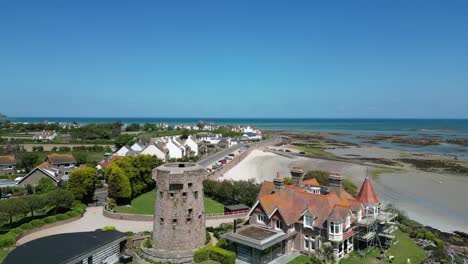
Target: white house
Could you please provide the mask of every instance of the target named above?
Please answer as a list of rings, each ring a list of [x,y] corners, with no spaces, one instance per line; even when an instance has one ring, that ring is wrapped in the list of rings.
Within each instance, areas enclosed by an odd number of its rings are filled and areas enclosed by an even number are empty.
[[[58,135],[54,129],[54,131],[50,131],[44,130],[39,134],[33,136],[34,141],[35,140],[54,140],[57,135]]]
[[[165,161],[169,158],[169,150],[165,148],[165,146],[161,143],[155,143],[157,144],[152,144],[146,147],[140,154],[145,155],[150,155],[155,156],[159,159]]]
[[[198,155],[199,151],[198,153],[198,145],[194,137],[193,136],[189,136],[185,141],[184,143],[189,147],[192,152],[193,150],[194,155]]]
[[[136,152],[140,152],[144,150],[146,146],[140,142],[135,142],[137,143],[134,143],[131,147],[132,150]]]
[[[176,159],[184,157],[185,154],[183,149],[179,147],[179,144],[177,144],[173,141],[175,140],[170,139],[166,144],[166,147],[169,152],[169,158],[174,159],[172,158],[176,158]]]
[[[131,147],[128,146],[124,146],[120,148],[115,154],[119,156],[126,156],[129,151],[131,151]]]
[[[210,134],[202,133],[204,134],[199,134],[198,133],[197,138],[199,138],[199,142],[204,141],[209,143],[210,144],[217,144],[221,141],[222,137],[222,135],[220,134]]]

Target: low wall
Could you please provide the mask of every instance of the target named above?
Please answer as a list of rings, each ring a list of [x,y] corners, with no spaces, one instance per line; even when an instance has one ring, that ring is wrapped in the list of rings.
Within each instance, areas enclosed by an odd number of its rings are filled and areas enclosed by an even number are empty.
[[[152,221],[154,220],[154,216],[152,215],[134,214],[130,214],[114,212],[109,211],[104,208],[103,211],[103,215],[106,217],[113,219],[121,220],[136,221]]]

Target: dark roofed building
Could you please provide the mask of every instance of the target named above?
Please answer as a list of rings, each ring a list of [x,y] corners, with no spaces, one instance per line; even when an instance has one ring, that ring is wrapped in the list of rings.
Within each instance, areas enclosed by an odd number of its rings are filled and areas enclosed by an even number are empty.
[[[250,211],[250,207],[246,206],[248,205],[240,204],[236,204],[238,205],[233,205],[225,206],[224,209],[224,215],[239,214],[247,213]]]
[[[16,161],[14,156],[0,156],[0,175],[10,174],[14,174],[15,172]]]
[[[91,232],[86,232],[70,233],[54,235],[41,238],[31,241],[19,246],[9,253],[2,264],[16,264],[23,263],[46,264],[53,264],[102,263],[113,263],[117,262],[120,253],[126,240],[125,234],[117,231],[95,231]]]

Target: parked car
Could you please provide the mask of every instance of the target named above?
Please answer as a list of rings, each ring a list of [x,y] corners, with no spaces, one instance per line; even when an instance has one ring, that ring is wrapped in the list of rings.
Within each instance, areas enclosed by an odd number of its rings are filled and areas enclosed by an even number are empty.
[[[286,149],[285,152],[292,152],[288,149]]]
[[[209,173],[213,170],[210,168],[205,169],[207,170],[207,173]]]
[[[233,157],[236,155],[234,153],[230,153],[229,155],[228,153],[228,156]]]
[[[218,162],[222,164],[227,164],[227,161],[223,159],[218,161]]]
[[[304,155],[305,153],[306,152],[302,151],[298,153]]]

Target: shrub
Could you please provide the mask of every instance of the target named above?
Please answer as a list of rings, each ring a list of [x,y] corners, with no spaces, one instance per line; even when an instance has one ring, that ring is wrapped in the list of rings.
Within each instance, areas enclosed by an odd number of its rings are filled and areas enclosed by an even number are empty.
[[[7,233],[10,233],[14,235],[15,237],[20,234],[24,231],[22,228],[18,227],[13,229],[12,229]]]
[[[225,239],[221,239],[216,243],[216,247],[223,248],[223,249],[227,249],[228,244],[227,244]]]
[[[129,237],[130,237],[135,235],[135,233],[131,231],[127,231],[126,233],[125,231],[125,235]]]
[[[56,220],[55,216],[48,216],[47,218],[46,216],[43,220],[43,222],[47,224],[55,222]]]
[[[143,242],[145,243],[143,244],[145,248],[151,248],[152,247],[152,243],[151,239],[147,239]]]
[[[211,240],[212,239],[211,236],[207,230],[206,232],[206,239],[205,244],[208,244]]]
[[[16,243],[15,236],[9,233],[5,234],[0,236],[0,248],[11,246],[15,244]]]
[[[76,216],[80,215],[77,211],[73,210],[74,211],[70,211],[66,213],[67,216],[71,218]]]
[[[436,245],[438,249],[443,249],[444,247],[444,243],[441,239],[435,238],[433,239],[435,240],[433,240]]]
[[[24,224],[23,224],[19,227],[24,230],[32,229],[33,227],[34,226],[30,223],[26,223]]]
[[[69,218],[69,216],[65,214],[59,214],[55,216],[56,220],[59,221],[65,220]]]
[[[39,227],[45,224],[44,223],[42,220],[38,219],[34,220],[29,223],[34,227]]]
[[[211,260],[219,262],[222,264],[233,264],[235,263],[236,255],[235,253],[224,249],[211,246],[207,246],[207,247],[201,249],[195,252],[194,258],[195,262],[200,262],[208,260]]]
[[[435,235],[430,231],[426,231],[424,234],[424,238],[429,240],[433,240],[435,239]]]
[[[116,230],[115,226],[104,226],[103,229],[105,231],[115,231]]]

